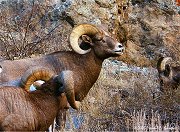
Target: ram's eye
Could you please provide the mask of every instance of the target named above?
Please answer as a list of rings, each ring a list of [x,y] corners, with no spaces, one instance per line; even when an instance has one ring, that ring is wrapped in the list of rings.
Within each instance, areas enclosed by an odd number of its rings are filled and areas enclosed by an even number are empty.
[[[164,82],[163,84],[163,80],[160,80],[160,85],[163,86]]]
[[[105,43],[105,41],[106,40],[102,39],[102,42]]]

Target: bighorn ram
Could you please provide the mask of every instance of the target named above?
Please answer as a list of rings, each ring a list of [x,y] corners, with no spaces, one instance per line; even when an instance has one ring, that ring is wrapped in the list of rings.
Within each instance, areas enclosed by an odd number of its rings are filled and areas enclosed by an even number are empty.
[[[0,131],[14,131],[12,130],[21,131],[28,131],[47,130],[49,127],[53,122],[59,111],[62,107],[66,106],[66,101],[62,100],[63,91],[68,92],[68,90],[69,86],[74,85],[73,80],[73,78],[68,78],[68,79],[65,85],[65,81],[67,80],[66,76],[64,76],[66,73],[70,75],[73,73],[70,71],[64,71],[59,74],[59,76],[54,75],[54,73],[46,69],[32,68],[34,69],[29,69],[23,76],[21,80],[22,87],[26,87],[27,85],[31,84],[38,79],[43,79],[47,80],[45,83],[38,87],[38,90],[32,92],[28,92],[24,89],[19,87],[11,86],[1,86],[0,89]],[[67,83],[68,81],[72,81],[69,83]]]
[[[42,67],[43,66],[54,71],[55,74],[58,74],[65,70],[69,70],[73,73],[72,77],[74,80],[75,86],[70,89],[72,90],[65,94],[71,107],[78,110],[78,106],[75,101],[82,101],[87,94],[90,89],[96,81],[99,75],[104,59],[111,57],[115,57],[121,55],[124,49],[121,43],[120,43],[109,35],[104,30],[100,29],[93,25],[89,24],[81,24],[73,29],[70,35],[70,44],[74,51],[67,51],[57,52],[47,55],[35,58],[26,59],[11,61],[8,60],[0,62],[0,65],[2,68],[1,76],[0,77],[1,85],[15,85],[12,83],[17,83],[24,72],[33,67],[36,66]],[[80,36],[83,41],[79,46],[78,42]],[[68,74],[64,76],[69,76]]]
[[[169,89],[177,89],[178,87],[179,85],[180,87],[180,66],[174,67],[173,68],[169,62],[172,61],[172,58],[168,57],[163,58],[162,56],[158,61],[157,65],[157,69],[159,74],[160,82],[160,89],[161,91],[165,91]]]

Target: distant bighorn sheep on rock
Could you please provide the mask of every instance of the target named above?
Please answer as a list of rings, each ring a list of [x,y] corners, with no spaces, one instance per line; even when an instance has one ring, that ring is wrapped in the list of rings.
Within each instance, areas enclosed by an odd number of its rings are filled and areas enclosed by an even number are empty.
[[[177,89],[178,87],[179,85],[180,87],[180,66],[173,67],[172,68],[171,63],[168,62],[172,61],[172,58],[168,57],[161,57],[158,61],[157,65],[157,69],[159,74],[160,82],[160,89],[161,91],[165,91],[169,89]]]
[[[38,79],[48,80],[45,83],[38,87],[38,90],[36,90],[32,92],[28,92],[24,89],[20,87],[12,86],[0,86],[0,131],[30,131],[47,130],[49,127],[53,122],[59,111],[62,107],[66,106],[66,100],[62,100],[63,98],[63,91],[68,92],[69,88],[73,87],[74,83],[73,78],[71,78],[71,76],[72,72],[70,71],[63,71],[58,75],[60,76],[54,75],[54,73],[46,69],[33,68],[26,71],[21,80],[21,83],[22,87],[26,87],[30,84],[31,84]],[[69,73],[70,77],[70,78],[65,76],[64,75]]]
[[[0,65],[2,68],[1,76],[0,77],[1,85],[13,85],[15,82],[17,86],[19,81],[19,80],[23,73],[29,69],[35,66],[43,67],[43,66],[54,71],[55,74],[58,74],[65,70],[73,71],[71,72],[73,73],[72,77],[74,80],[75,85],[71,89],[66,95],[68,101],[71,107],[77,109],[78,107],[75,101],[82,101],[98,78],[104,59],[111,57],[116,57],[122,54],[124,48],[121,43],[120,43],[115,39],[111,37],[108,33],[101,29],[93,25],[89,24],[81,24],[73,29],[70,35],[70,44],[74,51],[61,51],[57,52],[47,55],[35,58],[17,60],[13,61],[7,60],[0,62]],[[80,45],[78,43],[80,36],[83,40]],[[67,74],[63,76],[68,76]]]

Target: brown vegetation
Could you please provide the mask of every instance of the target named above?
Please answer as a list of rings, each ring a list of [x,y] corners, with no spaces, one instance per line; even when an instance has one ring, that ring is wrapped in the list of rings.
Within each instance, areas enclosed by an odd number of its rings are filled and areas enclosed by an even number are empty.
[[[6,5],[2,5],[0,11],[0,34],[1,50],[0,48],[1,57],[12,60],[26,57],[30,57],[31,55],[48,53],[58,49],[63,48],[66,44],[68,42],[66,41],[67,37],[63,32],[67,32],[68,28],[70,29],[71,27],[64,23],[66,27],[62,26],[64,21],[63,22],[63,17],[56,20],[53,19],[55,19],[52,14],[51,14],[53,10],[52,9],[46,2],[42,3],[42,2],[35,1],[29,2],[27,1],[22,3],[14,2],[9,3]],[[48,44],[51,44],[55,46],[51,46]],[[66,49],[70,49],[67,46],[66,47]],[[57,46],[60,45],[63,44],[63,46]],[[64,37],[66,37],[65,41]],[[61,40],[63,41],[58,41]]]

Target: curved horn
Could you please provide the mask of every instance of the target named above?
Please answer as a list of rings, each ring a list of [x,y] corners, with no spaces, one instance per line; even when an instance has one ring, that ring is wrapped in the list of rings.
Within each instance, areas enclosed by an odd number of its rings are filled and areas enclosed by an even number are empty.
[[[166,69],[166,65],[169,60],[173,60],[172,59],[171,57],[164,57],[166,58],[163,57],[161,58],[160,58],[157,64],[157,68],[159,72],[161,72],[165,70]]]
[[[21,80],[20,85],[28,91],[29,91],[30,86],[36,81],[39,80],[48,81],[54,74],[54,72],[48,69],[40,67],[33,67],[35,68],[28,69],[21,78]]]
[[[63,84],[67,99],[71,107],[75,109],[79,109],[80,103],[80,102],[75,100],[75,96],[74,85],[73,72],[68,70],[64,71],[62,71],[58,77],[59,81]]]
[[[73,49],[73,50],[79,54],[85,54],[89,52],[90,52],[91,49],[85,50],[83,50],[79,47],[78,40],[80,37],[80,36],[85,35],[93,36],[97,34],[97,33],[101,33],[103,32],[99,30],[96,26],[89,24],[82,24],[80,25],[79,25],[73,29],[70,35],[70,44]]]

